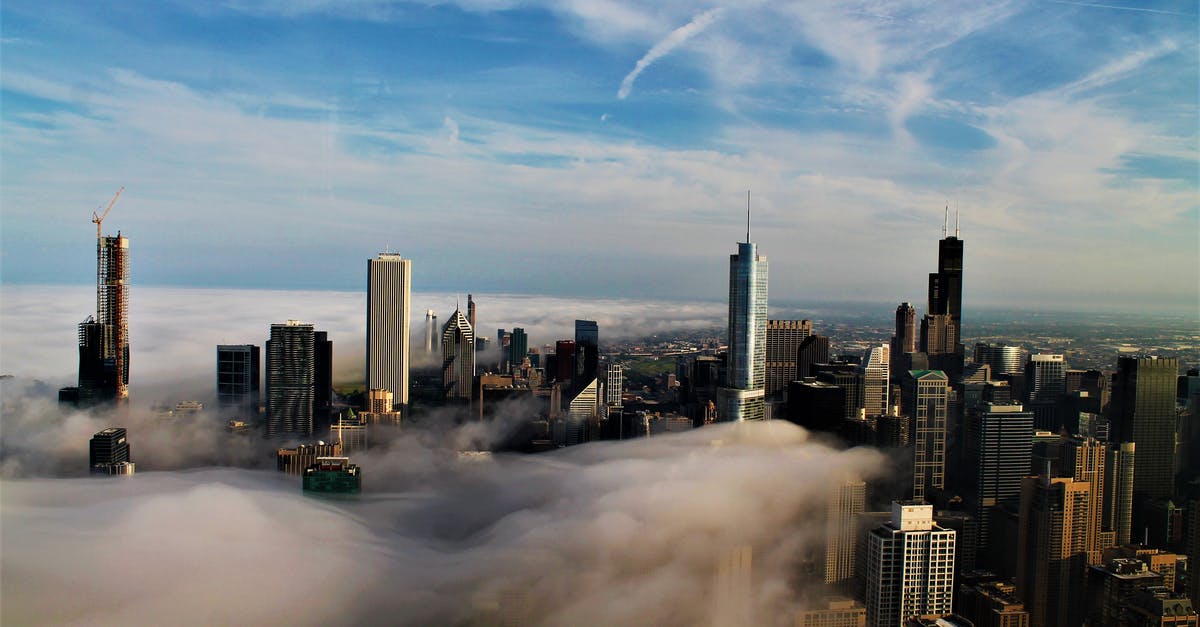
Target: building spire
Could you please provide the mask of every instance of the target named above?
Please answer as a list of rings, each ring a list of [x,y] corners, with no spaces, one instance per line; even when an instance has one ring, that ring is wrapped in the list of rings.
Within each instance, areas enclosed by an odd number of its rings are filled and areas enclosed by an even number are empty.
[[[942,234],[944,240],[948,235],[948,201],[945,205],[943,230]]]
[[[751,204],[751,191],[747,189],[747,219],[746,242],[750,244],[750,226]]]
[[[955,239],[959,238],[960,234],[960,218],[959,209],[956,203],[956,222]]]

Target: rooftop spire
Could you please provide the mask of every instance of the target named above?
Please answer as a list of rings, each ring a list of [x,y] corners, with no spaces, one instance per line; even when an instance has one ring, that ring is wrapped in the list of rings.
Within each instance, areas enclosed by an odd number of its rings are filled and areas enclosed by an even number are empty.
[[[955,238],[959,238],[960,233],[959,210],[956,204],[956,221]]]
[[[948,201],[945,205],[943,231],[942,235],[944,240],[948,235]]]
[[[746,242],[749,243],[750,241],[750,223],[751,201],[751,194],[750,190],[747,190],[747,219]]]

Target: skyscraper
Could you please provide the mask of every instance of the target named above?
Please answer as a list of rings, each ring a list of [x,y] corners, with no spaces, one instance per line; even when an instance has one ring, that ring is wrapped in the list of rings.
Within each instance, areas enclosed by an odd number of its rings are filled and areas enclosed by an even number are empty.
[[[1066,365],[1063,354],[1033,354],[1025,367],[1026,389],[1029,401],[1055,402],[1065,393],[1066,377]]]
[[[812,334],[812,325],[810,320],[768,320],[766,336],[767,345],[765,366],[766,370],[766,397],[771,398],[783,397],[789,383],[796,379],[798,353],[801,343]]]
[[[584,386],[576,396],[570,401],[566,418],[565,433],[565,445],[571,445],[581,444],[588,441],[591,424],[596,420],[600,402],[599,389],[599,381],[594,378]]]
[[[944,490],[945,479],[947,416],[949,383],[945,372],[933,370],[912,370],[904,380],[902,402],[902,412],[911,417],[913,440],[915,444],[914,457],[913,500],[923,500],[930,489]]]
[[[1130,544],[1132,533],[1132,521],[1134,478],[1136,455],[1136,446],[1131,441],[1112,445],[1107,452],[1106,467],[1106,475],[1109,479],[1104,501],[1104,529],[1113,531],[1115,544],[1119,546]]]
[[[1031,627],[1067,627],[1080,625],[1085,605],[1083,579],[1086,567],[1086,530],[1091,484],[1066,477],[1056,478],[1043,475],[1023,478],[1020,507],[1017,554],[1017,589],[1030,613]]]
[[[990,367],[992,376],[997,377],[1003,374],[1021,372],[1021,348],[1017,346],[997,344],[977,343],[974,350],[974,361],[978,364],[986,364]]]
[[[979,523],[979,547],[988,547],[992,541],[991,522],[998,507],[1008,505],[1015,509],[1019,504],[1023,477],[1029,474],[1032,454],[1033,413],[1024,411],[1022,405],[983,403],[971,409],[966,422],[964,469],[968,472],[967,487],[969,510]]]
[[[605,370],[604,402],[611,406],[618,407],[622,407],[623,379],[623,368],[620,364],[608,363]]]
[[[411,260],[404,259],[398,254],[380,253],[377,258],[368,260],[368,278],[366,344],[366,389],[390,389],[395,403],[403,409],[407,408],[409,400],[411,281]],[[427,325],[432,314],[430,310],[427,314]]]
[[[428,309],[426,314],[425,327],[425,352],[429,354],[434,354],[438,347],[438,333],[437,316],[434,310]]]
[[[506,359],[509,371],[517,371],[521,366],[528,352],[528,337],[524,329],[519,327],[514,327],[511,333]]]
[[[802,341],[797,352],[797,368],[795,380],[801,380],[805,378],[815,376],[814,364],[829,362],[829,337],[813,334]]]
[[[916,310],[909,302],[903,302],[896,308],[895,317],[895,331],[892,337],[892,360],[899,360],[904,354],[916,352],[918,347],[917,342]],[[896,361],[897,366],[895,370],[899,371],[898,364],[901,362]]]
[[[456,308],[441,333],[443,389],[446,397],[470,400],[475,372],[475,350],[474,331],[467,318],[460,309]]]
[[[285,324],[272,324],[266,346],[266,371],[267,417],[265,434],[267,438],[285,435],[309,437],[314,431],[315,335],[313,325],[289,319]]]
[[[869,348],[864,358],[862,368],[863,408],[866,416],[877,416],[889,413],[890,400],[889,396],[890,386],[890,347],[886,343]]]
[[[257,408],[261,376],[260,368],[261,360],[259,347],[255,345],[217,345],[217,386],[218,400],[221,405],[227,407]]]
[[[89,442],[89,465],[90,473],[96,475],[129,475],[134,474],[134,465],[131,459],[130,448],[126,438],[126,429],[121,427],[109,427],[95,434]]]
[[[128,317],[128,255],[129,241],[118,232],[117,236],[102,236],[100,229],[102,218],[93,218],[97,225],[97,292],[96,317],[90,316],[78,325],[79,368],[77,387],[60,389],[59,401],[87,405],[110,400],[122,401],[128,398],[129,362]]]
[[[829,584],[842,584],[850,582],[855,575],[856,549],[858,530],[855,525],[856,516],[864,511],[865,501],[866,483],[860,480],[853,479],[845,481],[831,496],[826,521],[826,542],[824,583]]]
[[[931,355],[930,366],[946,371],[951,378],[956,380],[961,372],[964,350],[960,342],[962,331],[961,311],[964,249],[962,240],[958,239],[957,213],[955,235],[948,235],[948,209],[943,231],[943,239],[939,241],[938,272],[929,274],[928,304],[925,317],[922,322],[922,350]]]
[[[472,294],[468,294],[467,303],[468,307],[467,314],[467,319],[473,329],[476,329],[476,305]]]
[[[1115,544],[1115,531],[1104,531],[1104,506],[1106,491],[1111,483],[1107,476],[1107,446],[1093,438],[1071,437],[1061,442],[1059,446],[1059,472],[1077,481],[1084,481],[1090,483],[1088,513],[1084,525],[1087,563],[1093,565],[1102,563],[1102,550]]]
[[[557,340],[555,346],[555,371],[554,375],[555,379],[558,383],[569,383],[573,381],[574,373],[576,347],[574,340]]]
[[[1142,529],[1145,517],[1140,515],[1148,501],[1170,498],[1174,489],[1175,421],[1175,389],[1178,372],[1178,360],[1174,358],[1142,357],[1119,357],[1112,398],[1113,430],[1116,434],[1115,439],[1121,442],[1133,442],[1136,446],[1136,463],[1134,467],[1134,530]]]
[[[939,527],[933,520],[933,506],[922,503],[907,501],[892,503],[892,520],[868,533],[865,565],[867,624],[872,627],[900,627],[908,617],[926,615],[944,615],[952,612],[956,535],[955,531]]]
[[[726,387],[723,391],[722,421],[762,420],[765,416],[765,374],[768,290],[768,263],[766,257],[758,254],[755,243],[747,241],[738,244],[738,252],[730,256],[728,332],[728,358]]]
[[[575,356],[576,362],[573,379],[577,389],[589,384],[597,376],[598,366],[598,346],[599,334],[597,322],[589,320],[575,320]]]

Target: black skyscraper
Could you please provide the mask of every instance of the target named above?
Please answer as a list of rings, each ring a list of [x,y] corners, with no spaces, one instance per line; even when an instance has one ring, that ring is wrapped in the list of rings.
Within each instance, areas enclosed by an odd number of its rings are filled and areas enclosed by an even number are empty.
[[[575,320],[575,361],[574,375],[575,391],[580,390],[596,378],[598,370],[598,326],[595,321],[585,320]]]
[[[109,427],[95,434],[89,444],[89,458],[91,474],[113,474],[108,467],[130,461],[130,448],[126,438],[126,429],[118,427]]]
[[[814,334],[807,337],[801,344],[798,350],[796,380],[801,380],[805,378],[816,376],[812,366],[818,363],[827,363],[829,359],[829,337]]]

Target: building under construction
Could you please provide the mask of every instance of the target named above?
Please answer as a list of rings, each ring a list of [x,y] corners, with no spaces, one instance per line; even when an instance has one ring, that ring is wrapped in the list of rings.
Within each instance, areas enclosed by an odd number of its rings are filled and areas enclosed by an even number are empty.
[[[103,221],[124,188],[117,192],[103,214],[94,213],[92,220],[97,226],[97,292],[96,315],[87,317],[78,327],[79,357],[78,386],[60,389],[59,401],[84,406],[115,400],[120,401],[128,398],[129,353],[128,330],[128,257],[129,241],[119,233],[115,236],[104,236],[101,229]]]

